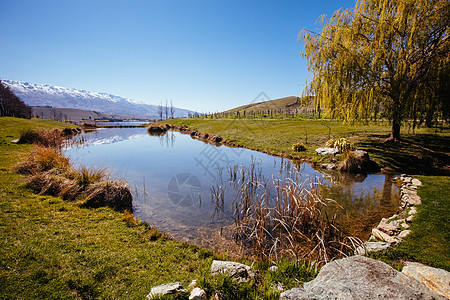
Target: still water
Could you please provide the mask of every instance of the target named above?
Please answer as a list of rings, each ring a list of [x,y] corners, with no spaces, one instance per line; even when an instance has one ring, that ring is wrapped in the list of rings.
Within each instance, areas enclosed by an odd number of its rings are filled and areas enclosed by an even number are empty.
[[[383,175],[364,175],[352,176],[333,173],[329,174],[319,172],[306,163],[294,164],[289,160],[242,148],[235,148],[207,143],[193,138],[188,135],[170,131],[162,136],[150,136],[144,128],[102,128],[90,133],[80,135],[75,138],[84,141],[80,146],[67,148],[65,152],[75,164],[93,167],[108,168],[115,179],[123,179],[129,183],[133,193],[133,208],[135,217],[150,224],[182,241],[186,241],[213,248],[218,248],[217,236],[222,229],[232,225],[232,205],[236,198],[237,192],[230,183],[230,170],[234,168],[241,170],[247,168],[254,168],[256,173],[267,182],[285,178],[289,174],[295,172],[305,185],[312,180],[319,180],[324,184],[321,190],[326,198],[336,200],[335,210],[342,220],[351,217],[355,220],[358,233],[363,228],[373,226],[381,217],[392,215],[398,205],[398,189],[392,182],[391,177]],[[219,186],[224,188],[224,205],[221,219],[212,218],[216,211],[216,202],[210,192]]]

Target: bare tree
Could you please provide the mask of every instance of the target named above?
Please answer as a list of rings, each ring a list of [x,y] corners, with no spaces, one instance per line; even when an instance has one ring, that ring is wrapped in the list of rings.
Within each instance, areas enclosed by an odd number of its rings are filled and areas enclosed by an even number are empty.
[[[173,105],[172,100],[170,102],[170,116],[172,120],[174,118],[175,108]]]
[[[158,114],[161,122],[163,119],[163,110],[164,112],[163,107],[162,102],[161,102],[158,108]]]
[[[164,106],[165,119],[167,120],[169,117],[169,111],[168,102],[166,99],[165,108]]]

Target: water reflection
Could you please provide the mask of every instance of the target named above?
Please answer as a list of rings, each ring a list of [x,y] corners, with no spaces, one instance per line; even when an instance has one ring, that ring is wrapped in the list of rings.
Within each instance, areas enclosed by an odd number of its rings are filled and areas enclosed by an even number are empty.
[[[264,195],[272,197],[276,195],[272,182],[285,179],[287,175],[297,171],[300,181],[306,182],[312,178],[322,179],[321,192],[328,198],[335,200],[342,220],[352,217],[354,221],[364,216],[377,214],[378,222],[381,215],[386,216],[396,208],[398,201],[397,190],[388,176],[380,175],[365,175],[327,174],[314,170],[308,163],[293,164],[290,160],[276,157],[243,148],[233,148],[200,142],[185,134],[170,131],[165,134],[156,136],[149,135],[145,128],[105,128],[89,134],[84,134],[75,138],[84,140],[83,146],[67,148],[66,153],[74,162],[90,166],[99,166],[111,169],[115,178],[122,178],[129,182],[133,192],[133,206],[136,217],[151,224],[183,241],[187,241],[214,248],[214,241],[207,239],[216,239],[221,230],[232,225],[233,202],[238,196],[238,190],[233,187],[233,173],[242,172],[242,168],[252,168],[259,185],[267,187],[270,192]],[[356,231],[362,232],[367,223],[376,222],[373,216],[373,221],[364,219]],[[217,196],[221,201],[222,208],[217,210]]]

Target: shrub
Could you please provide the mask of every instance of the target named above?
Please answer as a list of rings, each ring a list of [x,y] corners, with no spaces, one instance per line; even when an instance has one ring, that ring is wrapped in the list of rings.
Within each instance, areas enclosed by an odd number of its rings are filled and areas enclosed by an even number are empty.
[[[293,143],[292,150],[299,152],[302,151],[304,151],[306,150],[306,147],[301,143],[295,143],[294,145]]]
[[[331,139],[326,142],[326,146],[338,149],[340,152],[344,152],[349,151],[354,149],[354,147],[353,145],[348,139],[344,138],[339,138],[337,139]]]

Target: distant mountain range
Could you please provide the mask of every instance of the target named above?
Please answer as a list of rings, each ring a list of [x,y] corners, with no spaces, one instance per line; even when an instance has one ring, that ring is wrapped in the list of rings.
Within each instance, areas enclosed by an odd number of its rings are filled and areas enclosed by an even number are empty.
[[[159,118],[158,111],[158,105],[152,105],[137,101],[105,93],[100,93],[62,87],[49,85],[43,85],[10,80],[2,80],[18,97],[28,105],[33,106],[50,106],[56,108],[68,108],[85,110],[98,112],[111,115],[125,115],[136,118],[150,118],[154,119]],[[193,114],[195,112],[185,109],[175,108],[174,117],[187,117],[189,113]]]

